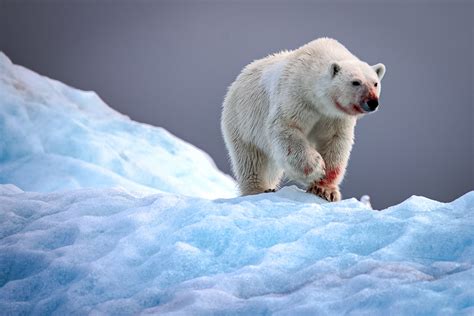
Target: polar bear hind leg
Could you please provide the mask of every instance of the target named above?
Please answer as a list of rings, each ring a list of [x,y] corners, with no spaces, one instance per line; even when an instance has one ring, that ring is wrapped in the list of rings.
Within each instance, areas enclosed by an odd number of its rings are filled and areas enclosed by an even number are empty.
[[[235,140],[230,144],[230,155],[234,174],[239,184],[239,188],[242,195],[256,194],[266,192],[272,192],[276,188],[280,181],[283,171],[278,168],[272,160],[260,149],[254,145],[239,140]]]

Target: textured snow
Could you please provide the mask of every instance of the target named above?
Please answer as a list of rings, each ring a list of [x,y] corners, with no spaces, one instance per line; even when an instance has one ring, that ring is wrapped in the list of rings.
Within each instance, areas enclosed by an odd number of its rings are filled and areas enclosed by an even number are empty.
[[[121,315],[142,313],[217,314],[344,314],[383,314],[388,311],[394,314],[474,314],[473,260],[474,256],[474,191],[451,203],[446,204],[419,197],[413,197],[398,205],[378,213],[354,199],[322,204],[319,198],[309,196],[295,187],[285,188],[279,192],[244,198],[209,200],[166,193],[137,197],[116,189],[86,189],[57,193],[26,193],[9,186],[0,188],[1,239],[0,244],[0,309],[7,314],[82,314],[91,313]]]
[[[126,315],[149,314],[198,315],[261,314],[294,315],[352,314],[357,315],[474,315],[474,190],[448,204],[414,196],[400,204],[381,211],[371,210],[369,197],[328,203],[295,187],[286,187],[277,192],[245,197],[234,197],[234,182],[227,176],[219,172],[206,154],[161,129],[134,122],[107,107],[94,93],[76,90],[13,64],[0,53],[0,184],[0,231],[0,315]]]
[[[235,184],[232,179],[219,171],[206,153],[172,135],[164,129],[135,122],[110,108],[93,92],[87,92],[74,89],[59,82],[39,75],[23,67],[15,65],[0,51],[0,183],[13,183],[24,190],[44,192],[90,187],[100,188],[119,186],[132,191],[154,193],[163,191],[208,198],[231,197],[236,195]]]

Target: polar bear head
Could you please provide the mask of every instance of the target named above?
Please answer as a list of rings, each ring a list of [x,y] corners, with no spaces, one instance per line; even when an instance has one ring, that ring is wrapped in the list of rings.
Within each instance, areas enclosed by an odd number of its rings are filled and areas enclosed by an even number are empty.
[[[332,116],[358,116],[375,111],[378,107],[381,88],[381,80],[385,73],[385,66],[381,63],[371,66],[366,63],[359,60],[349,60],[345,61],[332,62],[327,70],[326,77],[327,84],[323,99],[324,112]]]

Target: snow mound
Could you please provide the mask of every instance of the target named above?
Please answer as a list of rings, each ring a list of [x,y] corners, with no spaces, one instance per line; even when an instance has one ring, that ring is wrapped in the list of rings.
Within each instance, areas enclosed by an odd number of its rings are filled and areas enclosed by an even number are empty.
[[[243,198],[209,200],[164,193],[138,197],[118,189],[85,189],[59,193],[28,193],[11,186],[0,186],[0,309],[5,314],[98,314],[121,315],[150,314],[278,314],[282,315],[349,314],[381,315],[389,312],[395,315],[474,314],[473,264],[474,258],[474,191],[450,203],[442,203],[415,196],[396,206],[377,213],[354,198],[335,203],[326,203],[293,187],[285,188],[278,192]]]
[[[236,195],[235,184],[230,177],[220,172],[206,153],[172,135],[163,129],[135,122],[108,107],[94,92],[87,92],[74,89],[59,82],[39,75],[13,63],[0,51],[0,183],[12,183],[26,191],[48,192],[89,187],[98,188],[117,186],[125,188],[130,191],[153,193],[163,191],[207,198],[232,197]]]

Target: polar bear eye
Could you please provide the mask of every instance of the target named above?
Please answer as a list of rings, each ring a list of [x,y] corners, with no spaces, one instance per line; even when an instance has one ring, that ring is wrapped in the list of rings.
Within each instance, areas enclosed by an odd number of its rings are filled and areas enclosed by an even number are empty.
[[[358,80],[354,80],[356,81],[352,81],[352,85],[355,86],[360,86],[361,84],[362,83]]]
[[[374,87],[377,87],[378,85],[377,81],[375,84],[374,82]]]

